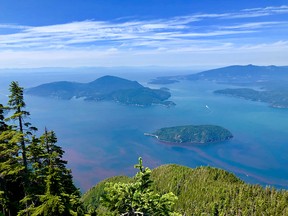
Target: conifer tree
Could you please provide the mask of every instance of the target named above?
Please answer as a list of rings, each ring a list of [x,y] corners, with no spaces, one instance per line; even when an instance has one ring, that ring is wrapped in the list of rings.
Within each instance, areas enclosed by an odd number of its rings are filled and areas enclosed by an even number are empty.
[[[8,104],[10,110],[14,111],[13,115],[8,118],[8,120],[16,120],[18,123],[17,127],[20,132],[24,135],[24,129],[25,125],[26,127],[30,126],[30,123],[25,123],[24,120],[26,117],[30,115],[30,113],[29,112],[24,110],[24,109],[26,105],[24,101],[23,90],[23,88],[19,86],[18,82],[12,81],[9,88],[10,92]],[[21,146],[23,162],[26,174],[28,168],[26,152],[26,146],[24,136],[21,140]]]
[[[0,104],[0,132],[4,131],[5,130],[7,126],[4,120],[4,108],[3,104]]]
[[[18,156],[19,148],[18,144],[22,137],[20,133],[12,129],[6,124],[4,116],[4,106],[0,103],[0,205],[1,211],[3,215],[16,215],[18,208],[18,203],[19,199],[23,196],[22,192],[23,190],[23,186],[21,183],[21,177],[20,173],[23,169],[22,164],[18,162],[20,158]]]
[[[29,136],[32,135],[32,132],[37,130],[37,128],[31,126],[31,123],[27,122],[25,122],[25,120],[30,114],[29,112],[25,110],[26,105],[24,100],[23,91],[23,87],[19,86],[18,82],[12,81],[9,90],[10,92],[8,104],[8,109],[13,112],[11,116],[5,119],[8,120],[12,120],[17,122],[17,124],[11,126],[10,125],[11,129],[18,131],[21,135],[21,139],[19,141],[20,147],[20,151],[19,149],[18,154],[22,156],[22,161],[24,168],[23,172],[22,172],[24,192],[25,196],[28,195],[30,186],[29,183],[29,174],[27,156],[27,147],[26,145],[29,141]],[[27,201],[25,204],[27,208],[28,204],[29,205]]]
[[[142,162],[142,158],[139,158],[139,164],[135,165],[135,168],[140,169],[137,173],[134,178],[134,182],[130,183],[107,183],[105,189],[105,193],[102,198],[102,203],[112,211],[117,213],[123,216],[144,216],[148,215],[163,216],[179,216],[181,215],[173,211],[173,206],[177,198],[172,192],[161,195],[152,190],[151,187],[152,182],[150,178],[151,172],[150,168],[144,168]]]
[[[23,198],[24,194],[22,172],[23,174],[24,167],[21,161],[21,157],[18,155],[20,148],[18,144],[22,138],[22,134],[20,132],[7,128],[5,130],[0,132],[0,186],[1,190],[0,195],[2,209],[3,215],[15,215],[19,209],[19,200]]]
[[[44,181],[44,190],[42,194],[37,195],[39,205],[35,203],[19,213],[20,216],[28,212],[33,216],[37,216],[39,215],[43,216],[66,215],[79,215],[83,214],[82,207],[80,200],[80,193],[74,185],[72,179],[71,171],[66,168],[67,161],[62,159],[64,152],[61,147],[56,145],[57,139],[54,131],[49,131],[45,130],[45,132],[40,138],[40,147],[34,150],[38,151],[38,153],[34,154],[38,157],[33,157],[34,161],[34,165],[35,169],[32,171],[38,173],[38,178],[40,176],[45,178],[38,181],[40,182]],[[31,143],[30,147],[34,146]]]
[[[10,94],[7,108],[0,104],[0,214],[12,216],[19,215],[17,216],[37,215],[41,216],[68,215],[84,215],[80,198],[80,192],[74,185],[72,179],[71,171],[66,168],[67,161],[63,160],[63,156],[64,152],[61,147],[57,146],[57,138],[54,132],[45,130],[45,133],[38,139],[32,132],[38,130],[25,120],[31,114],[25,110],[25,104],[23,94],[23,88],[15,81],[10,84]],[[8,109],[12,114],[9,118],[4,118],[4,109]],[[8,120],[17,123],[12,125],[7,124]]]

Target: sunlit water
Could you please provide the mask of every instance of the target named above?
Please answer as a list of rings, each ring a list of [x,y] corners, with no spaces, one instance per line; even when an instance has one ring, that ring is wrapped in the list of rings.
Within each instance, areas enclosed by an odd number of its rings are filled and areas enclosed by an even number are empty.
[[[139,156],[143,157],[145,165],[153,168],[162,164],[175,163],[191,167],[208,165],[225,169],[234,173],[242,179],[250,183],[257,183],[263,185],[269,184],[281,188],[288,188],[288,123],[287,119],[288,109],[278,109],[270,108],[267,104],[214,94],[213,91],[227,86],[204,81],[191,82],[186,81],[165,86],[169,88],[172,94],[172,99],[177,105],[171,108],[166,108],[162,106],[154,106],[145,108],[123,105],[112,102],[87,102],[79,100],[65,101],[25,95],[27,107],[31,114],[31,122],[42,131],[45,127],[56,132],[58,136],[58,144],[62,146],[66,153],[65,157],[69,162],[69,166],[72,170],[76,184],[84,191],[103,179],[116,175],[132,175],[136,172],[133,167]],[[190,124],[216,124],[228,129],[235,135],[232,140],[215,144],[179,146],[161,143],[151,137],[144,136],[144,132],[152,132],[158,128]],[[42,83],[59,80],[66,80],[86,82],[93,80],[104,74],[90,74],[80,75],[75,73],[68,76],[64,74],[59,75],[35,74],[20,75],[14,74],[0,74],[1,83],[0,90],[0,103],[5,103],[8,85],[11,80],[18,80],[22,86],[29,87]],[[126,74],[121,77],[136,79],[146,86],[149,78],[155,78],[155,74]],[[157,88],[162,86],[151,86]]]

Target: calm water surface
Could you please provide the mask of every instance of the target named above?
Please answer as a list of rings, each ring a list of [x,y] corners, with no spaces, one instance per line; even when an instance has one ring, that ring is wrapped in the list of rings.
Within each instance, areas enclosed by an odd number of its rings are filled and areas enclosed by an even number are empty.
[[[27,107],[31,114],[31,122],[42,131],[45,126],[49,129],[55,131],[58,136],[58,144],[62,146],[66,152],[65,157],[69,162],[69,166],[72,170],[76,184],[84,191],[105,178],[115,175],[134,175],[135,171],[133,167],[139,156],[143,157],[145,165],[153,168],[162,164],[175,163],[191,167],[208,165],[225,169],[234,173],[242,179],[250,183],[257,183],[263,185],[269,184],[281,188],[288,188],[288,135],[287,131],[288,125],[287,117],[288,109],[277,109],[271,108],[266,104],[213,94],[214,90],[229,87],[205,81],[190,82],[184,81],[176,84],[167,85],[172,94],[172,99],[177,105],[172,108],[166,108],[162,106],[154,106],[146,108],[122,105],[112,102],[87,102],[79,100],[65,101],[29,96],[25,96]],[[151,132],[162,127],[175,126],[188,124],[214,124],[222,126],[230,130],[234,136],[232,140],[215,144],[203,145],[178,146],[160,143],[151,137],[144,136],[144,132]],[[8,85],[11,80],[18,80],[22,86],[29,87],[42,83],[59,80],[67,80],[85,82],[92,81],[103,74],[90,74],[80,75],[75,73],[71,75],[31,74],[24,75],[14,74],[0,74],[0,102],[5,103]],[[135,79],[146,85],[148,80],[156,76],[155,74],[126,74],[121,77]],[[155,88],[162,87],[149,85]]]

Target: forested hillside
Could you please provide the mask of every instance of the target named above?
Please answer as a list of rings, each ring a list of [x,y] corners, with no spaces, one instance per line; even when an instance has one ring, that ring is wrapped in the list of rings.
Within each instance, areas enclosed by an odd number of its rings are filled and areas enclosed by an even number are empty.
[[[200,167],[193,169],[178,165],[164,165],[152,170],[151,177],[153,182],[152,186],[157,192],[161,194],[169,192],[173,192],[178,198],[175,204],[175,211],[185,215],[258,215],[288,215],[288,193],[285,189],[283,191],[272,188],[263,188],[263,186],[246,184],[229,172],[219,169],[208,167]],[[98,208],[100,215],[109,215],[100,203],[100,197],[104,192],[106,182],[129,182],[128,177],[121,177],[114,177],[101,182],[84,194],[82,198],[86,207],[93,208]]]

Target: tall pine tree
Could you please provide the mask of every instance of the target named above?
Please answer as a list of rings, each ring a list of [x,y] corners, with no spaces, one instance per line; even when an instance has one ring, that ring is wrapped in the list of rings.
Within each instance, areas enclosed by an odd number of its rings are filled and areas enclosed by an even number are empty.
[[[29,183],[29,173],[28,166],[26,145],[29,140],[29,136],[32,135],[32,132],[37,130],[37,128],[33,127],[32,128],[30,123],[25,121],[26,119],[30,114],[29,112],[25,110],[26,105],[24,100],[23,91],[23,87],[19,86],[18,82],[12,81],[9,90],[10,92],[8,104],[8,108],[12,114],[11,116],[6,119],[8,120],[12,120],[18,124],[14,125],[13,124],[13,129],[19,131],[19,132],[22,136],[20,142],[20,150],[18,153],[22,156],[22,160],[24,168],[23,173],[22,171],[23,176],[23,180],[24,190],[25,195],[28,195],[30,186]],[[25,205],[28,206],[28,202],[26,202]]]
[[[19,208],[19,201],[24,195],[22,174],[24,169],[21,158],[19,155],[20,148],[18,144],[22,139],[23,137],[21,133],[15,130],[6,124],[3,113],[4,113],[4,109],[3,105],[0,105],[0,204],[2,211],[2,215],[16,215]]]
[[[10,111],[14,111],[13,115],[8,118],[8,120],[15,120],[18,122],[17,126],[19,131],[24,135],[24,128],[24,127],[29,125],[24,121],[24,119],[31,114],[29,112],[24,110],[24,109],[26,105],[24,101],[23,90],[23,88],[19,86],[18,82],[12,81],[9,88],[10,92],[8,104]],[[25,140],[24,136],[21,140],[21,145],[23,162],[26,174],[28,168],[26,152],[26,147]]]
[[[57,146],[57,138],[54,131],[47,131],[45,128],[45,132],[40,138],[40,145],[35,148],[31,143],[30,147],[33,147],[33,151],[30,148],[30,152],[37,152],[33,157],[34,162],[33,165],[33,172],[36,173],[36,178],[40,183],[44,181],[44,189],[43,193],[37,194],[38,202],[31,205],[27,209],[20,212],[19,215],[29,212],[33,216],[41,215],[42,216],[65,215],[84,215],[80,201],[80,193],[74,185],[72,179],[71,171],[66,168],[67,161],[62,159],[64,152],[61,147]]]
[[[67,161],[63,160],[63,156],[64,152],[61,147],[57,146],[57,138],[54,132],[45,130],[44,134],[39,138],[32,134],[38,128],[32,127],[30,123],[26,121],[30,113],[25,110],[25,103],[23,95],[23,88],[16,82],[11,82],[10,87],[10,94],[7,108],[0,104],[0,214],[12,216],[20,215],[47,216],[54,215],[84,215],[80,198],[80,193],[73,183],[71,171],[66,168]],[[4,109],[8,109],[11,116],[5,119]]]

